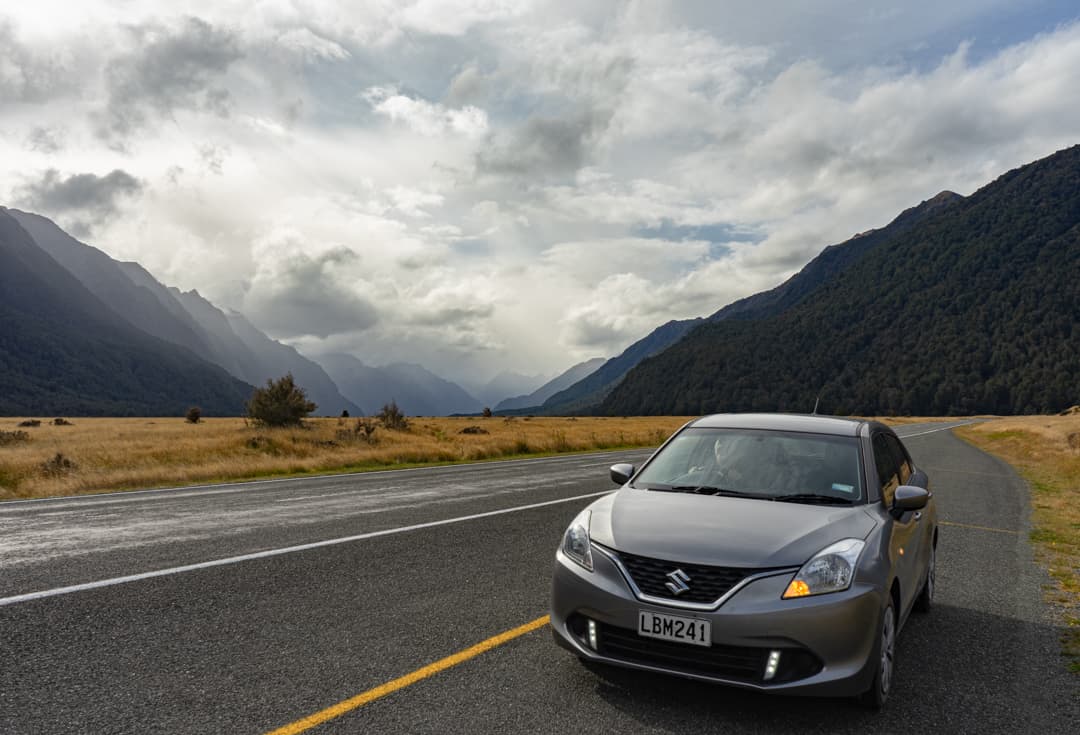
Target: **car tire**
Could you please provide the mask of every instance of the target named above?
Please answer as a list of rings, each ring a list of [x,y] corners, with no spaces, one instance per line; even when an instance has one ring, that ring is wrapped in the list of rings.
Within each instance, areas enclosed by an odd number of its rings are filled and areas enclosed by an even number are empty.
[[[896,640],[898,629],[896,612],[890,595],[890,600],[882,615],[878,633],[878,644],[875,648],[875,656],[876,671],[870,688],[860,696],[860,702],[869,709],[880,710],[885,705],[894,682],[895,674],[895,662]]]
[[[932,546],[930,552],[930,557],[927,569],[927,577],[923,587],[914,603],[914,610],[923,613],[929,613],[932,607],[936,585],[936,546]]]

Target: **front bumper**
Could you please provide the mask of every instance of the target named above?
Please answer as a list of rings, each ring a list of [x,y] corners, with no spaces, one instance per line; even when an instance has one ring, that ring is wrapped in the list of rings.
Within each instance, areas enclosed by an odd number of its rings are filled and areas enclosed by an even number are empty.
[[[639,600],[614,562],[604,554],[593,552],[594,572],[588,572],[558,551],[552,591],[551,626],[557,643],[585,659],[765,691],[822,696],[851,696],[869,689],[876,669],[877,632],[885,601],[883,590],[857,582],[847,591],[791,600],[780,599],[794,571],[758,579],[742,587],[713,611],[690,610]],[[641,610],[711,621],[712,648],[704,648],[678,643],[658,643],[637,636],[638,614]],[[772,649],[781,651],[783,675],[767,681],[764,677],[764,661]],[[595,651],[581,632],[583,621],[595,620],[601,636]]]

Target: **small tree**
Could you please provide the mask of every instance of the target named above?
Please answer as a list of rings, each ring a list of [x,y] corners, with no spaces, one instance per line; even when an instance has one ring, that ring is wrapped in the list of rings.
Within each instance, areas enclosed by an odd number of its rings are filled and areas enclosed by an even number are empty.
[[[302,424],[303,419],[316,410],[317,405],[307,399],[306,392],[296,384],[293,375],[289,373],[276,380],[268,380],[266,387],[256,389],[247,404],[247,416],[256,423],[272,427],[295,426]]]
[[[346,409],[344,410],[343,410],[340,417],[344,419],[346,419],[350,417],[349,411]]]
[[[482,416],[485,418],[492,418],[492,409],[485,406],[482,411]]]
[[[198,424],[201,420],[201,408],[197,406],[193,406],[188,409],[185,416],[186,422],[193,424]]]
[[[405,416],[397,405],[395,400],[391,400],[391,402],[384,405],[377,415],[379,420],[386,429],[399,430],[406,430],[408,427],[408,422]]]

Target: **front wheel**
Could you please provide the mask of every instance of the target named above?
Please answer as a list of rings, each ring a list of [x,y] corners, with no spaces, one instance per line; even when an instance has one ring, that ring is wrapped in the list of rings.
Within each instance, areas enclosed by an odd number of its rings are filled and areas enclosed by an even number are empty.
[[[887,700],[892,686],[895,670],[895,652],[897,628],[896,614],[891,598],[883,613],[880,625],[877,670],[870,688],[860,696],[860,701],[866,706],[875,710],[880,710]]]

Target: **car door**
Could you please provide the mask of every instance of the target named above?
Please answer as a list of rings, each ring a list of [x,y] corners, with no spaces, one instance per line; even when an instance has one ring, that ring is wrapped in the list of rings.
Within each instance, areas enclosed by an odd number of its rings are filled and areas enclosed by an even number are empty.
[[[874,459],[881,490],[881,499],[889,518],[889,538],[890,560],[895,576],[900,581],[901,601],[899,613],[906,613],[918,590],[918,562],[919,552],[918,521],[914,512],[909,511],[901,514],[893,513],[892,507],[896,489],[901,483],[901,466],[886,432],[878,432],[873,435],[872,444]]]
[[[913,545],[908,551],[914,551],[917,555],[913,560],[917,586],[923,581],[925,569],[928,563],[932,544],[932,524],[924,511],[916,511],[910,514],[915,524],[915,536]],[[929,484],[924,479],[916,483],[915,468],[905,448],[896,436],[887,433],[886,439],[895,455],[899,471],[899,481],[901,485],[916,484],[923,486]]]

